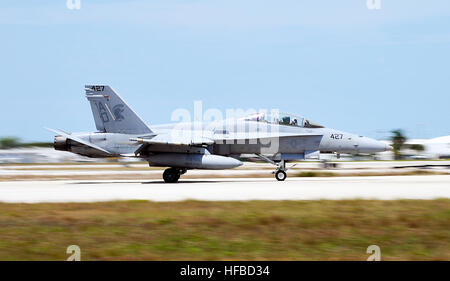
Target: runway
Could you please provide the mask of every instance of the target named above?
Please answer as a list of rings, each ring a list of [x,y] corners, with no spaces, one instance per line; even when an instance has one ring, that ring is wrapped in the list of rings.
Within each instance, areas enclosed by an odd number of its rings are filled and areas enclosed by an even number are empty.
[[[382,200],[405,199],[423,199],[450,198],[450,175],[425,176],[392,176],[358,177],[306,178],[289,178],[284,182],[278,182],[272,178],[201,179],[195,180],[181,179],[178,184],[166,184],[159,180],[134,181],[126,180],[111,180],[87,181],[83,180],[61,181],[22,181],[0,182],[0,201],[14,203],[65,202],[91,202],[121,200],[178,201],[193,199],[194,200],[224,201],[261,200],[308,200],[329,199],[333,200],[344,199],[378,199]]]

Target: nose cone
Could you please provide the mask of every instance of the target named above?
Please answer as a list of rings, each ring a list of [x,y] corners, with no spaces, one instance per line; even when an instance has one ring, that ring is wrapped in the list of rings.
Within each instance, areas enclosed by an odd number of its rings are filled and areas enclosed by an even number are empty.
[[[359,152],[364,153],[369,153],[382,152],[392,150],[391,146],[383,142],[368,138],[365,137],[360,139],[358,149],[359,147]]]

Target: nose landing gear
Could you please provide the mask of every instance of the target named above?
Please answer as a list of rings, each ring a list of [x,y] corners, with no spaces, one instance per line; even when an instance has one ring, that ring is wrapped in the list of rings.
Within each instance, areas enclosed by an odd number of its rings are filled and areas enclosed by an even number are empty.
[[[275,178],[279,181],[284,181],[287,177],[286,171],[288,170],[286,167],[286,161],[284,160],[279,161],[281,162],[276,162],[269,158],[265,156],[260,154],[256,154],[257,156],[263,160],[276,166],[277,166],[277,170],[272,173],[275,174]],[[294,164],[293,166],[289,168],[291,168],[295,166]]]
[[[275,178],[279,181],[284,181],[287,177],[286,171],[287,171],[285,163],[285,160],[281,160],[279,163],[275,163],[277,164],[277,170],[273,173],[275,173]]]

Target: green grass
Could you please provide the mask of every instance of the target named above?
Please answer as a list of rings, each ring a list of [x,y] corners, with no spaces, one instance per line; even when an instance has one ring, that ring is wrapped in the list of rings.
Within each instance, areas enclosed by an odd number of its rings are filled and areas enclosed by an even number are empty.
[[[305,172],[300,172],[295,174],[294,176],[299,177],[334,177],[339,176],[339,174],[331,172],[313,171],[303,171]]]
[[[0,260],[65,260],[68,256],[65,252],[68,246],[73,244],[81,246],[81,260],[299,260],[365,260],[368,256],[365,251],[369,245],[375,244],[381,247],[382,260],[450,260],[450,199],[435,200],[408,200],[386,201],[355,200],[335,201],[261,201],[239,202],[207,202],[191,201],[167,203],[159,203],[143,201],[130,201],[95,203],[35,204],[0,204]]]

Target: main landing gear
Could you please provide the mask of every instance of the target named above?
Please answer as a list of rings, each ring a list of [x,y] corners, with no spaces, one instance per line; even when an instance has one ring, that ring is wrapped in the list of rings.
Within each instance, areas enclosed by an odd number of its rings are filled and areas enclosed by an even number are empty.
[[[177,183],[179,179],[182,174],[186,173],[186,169],[174,168],[169,168],[165,170],[163,174],[163,178],[166,184],[167,183]]]

